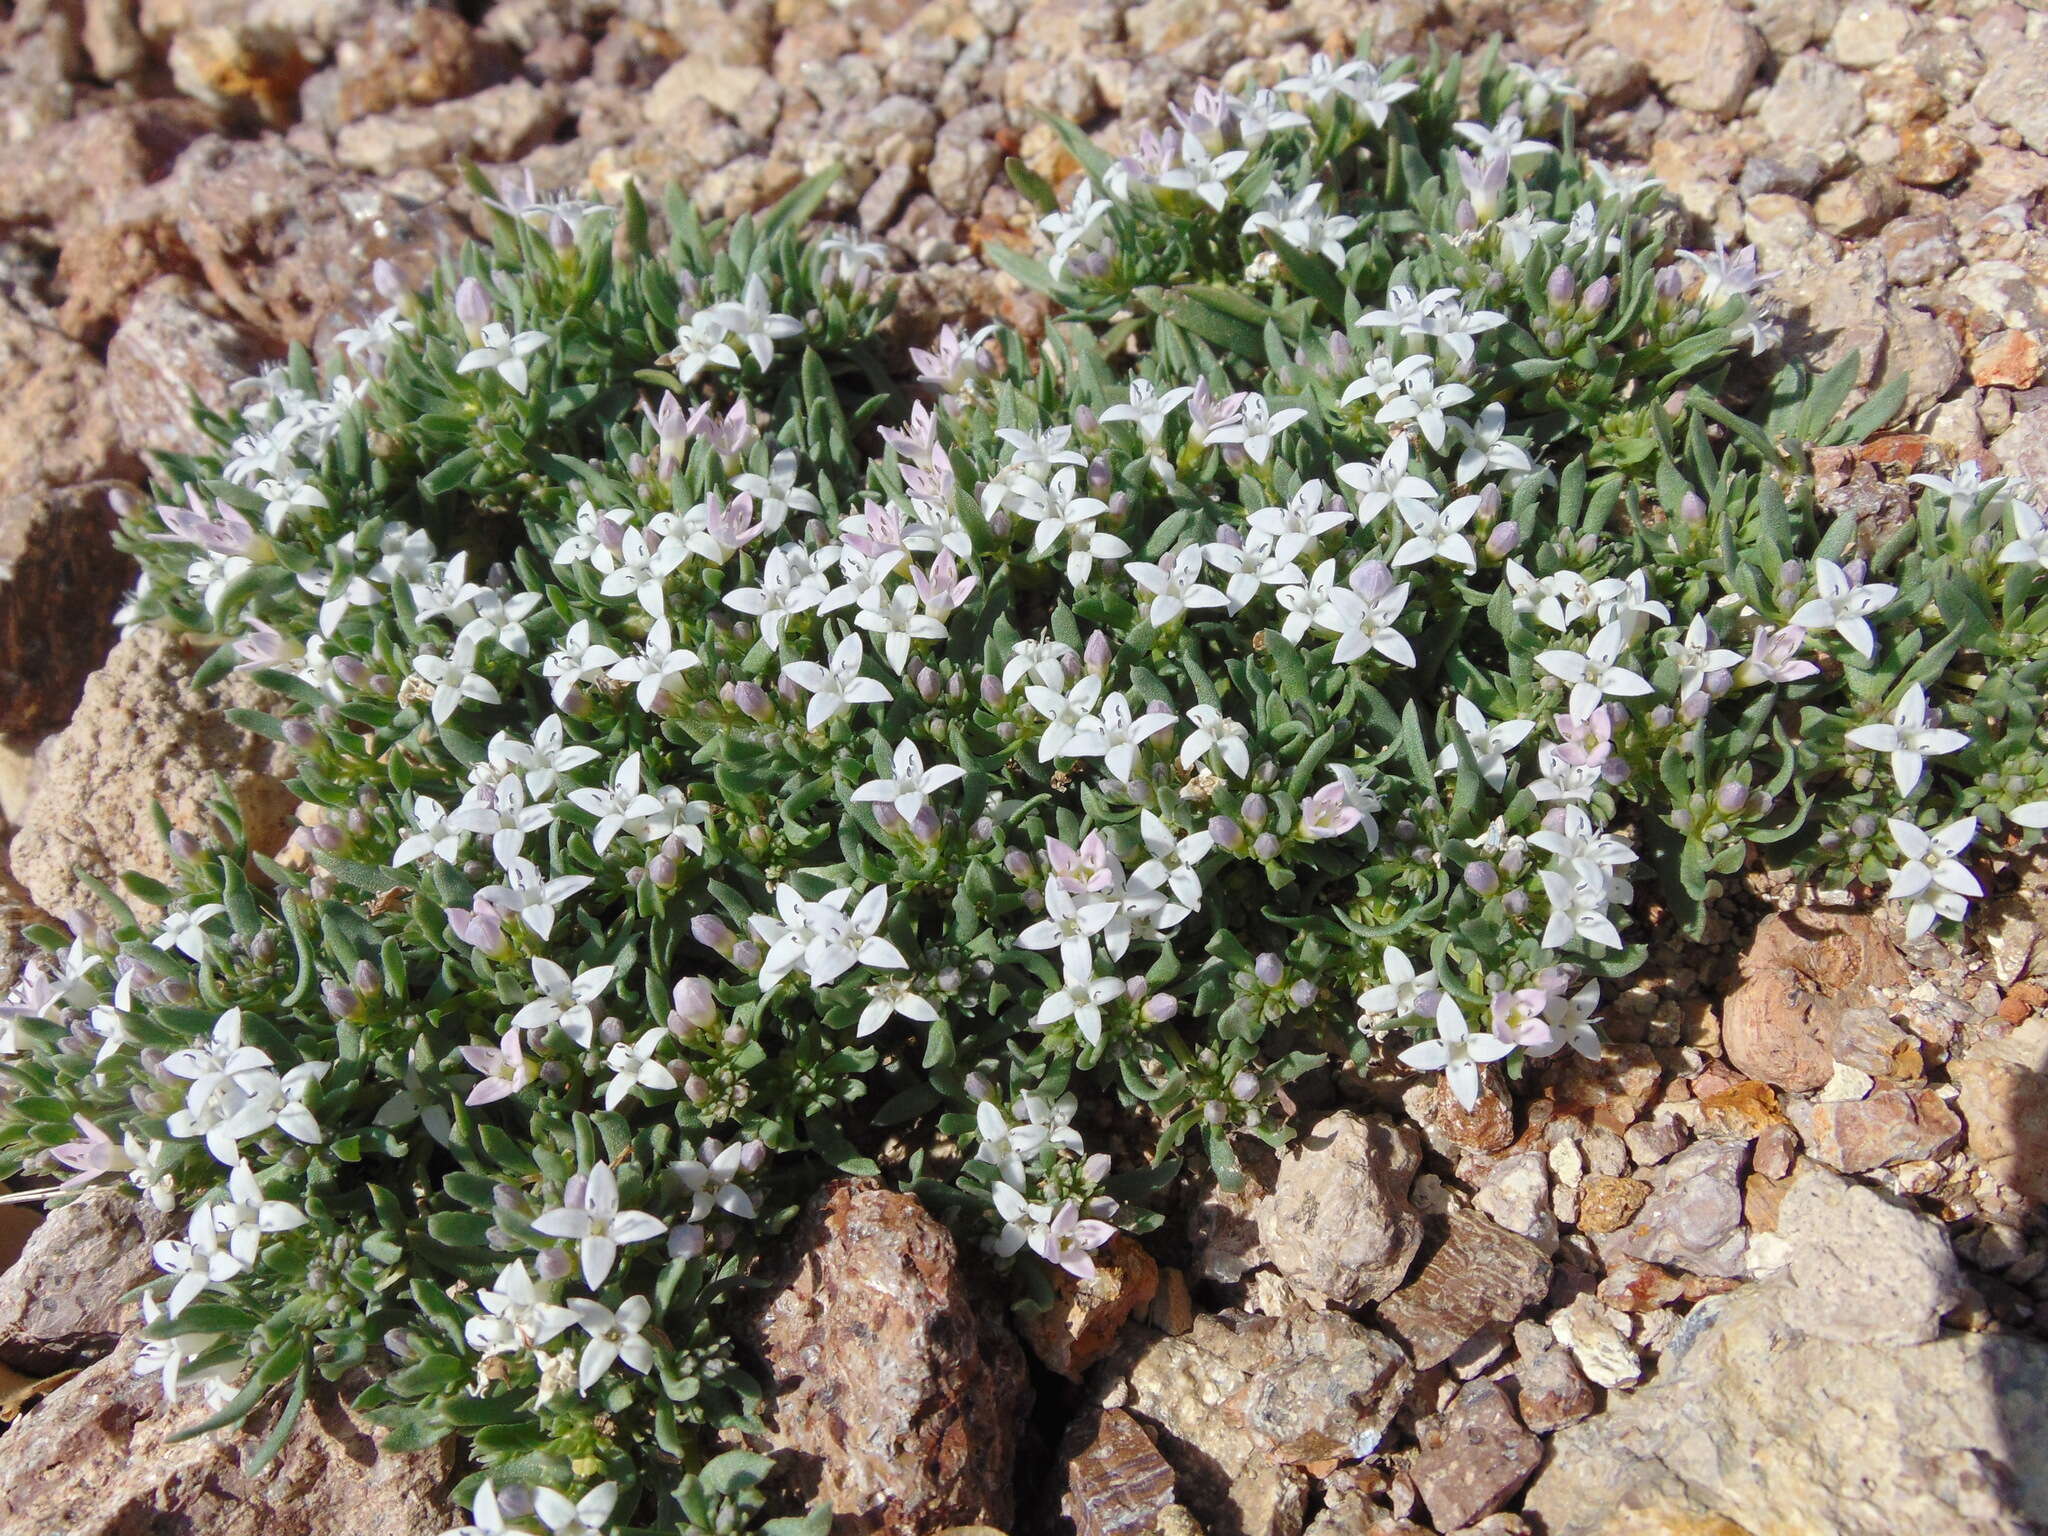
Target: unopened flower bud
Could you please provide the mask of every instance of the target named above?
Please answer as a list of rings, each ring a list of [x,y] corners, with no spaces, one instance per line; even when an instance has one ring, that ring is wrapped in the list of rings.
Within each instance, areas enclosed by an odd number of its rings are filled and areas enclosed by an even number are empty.
[[[1111,463],[1106,456],[1098,454],[1092,458],[1088,465],[1087,484],[1091,496],[1100,497],[1111,488],[1113,473]]]
[[[1005,851],[1002,862],[1004,870],[1014,879],[1021,882],[1029,878],[1033,871],[1033,860],[1028,852],[1020,848],[1011,848]]]
[[[892,834],[901,830],[904,826],[904,819],[891,802],[875,802],[872,813],[879,829],[886,834]]]
[[[1255,793],[1245,797],[1240,806],[1240,816],[1246,826],[1256,832],[1264,826],[1270,814],[1270,806],[1266,796]]]
[[[773,700],[766,690],[749,679],[735,685],[733,702],[740,712],[759,723],[766,723],[774,719],[775,709]]]
[[[1268,951],[1260,954],[1255,958],[1254,973],[1260,983],[1268,987],[1277,986],[1283,978],[1284,966],[1281,957],[1276,953]]]
[[[1488,534],[1484,547],[1489,556],[1496,559],[1505,558],[1518,548],[1522,540],[1522,533],[1518,524],[1512,520],[1496,524]]]
[[[1590,320],[1602,313],[1611,299],[1613,285],[1610,278],[1603,275],[1588,285],[1580,304],[1580,314]]]
[[[1632,774],[1632,768],[1625,760],[1618,757],[1610,757],[1600,764],[1600,774],[1603,781],[1611,785],[1619,785],[1628,781]]]
[[[671,1258],[687,1260],[700,1256],[704,1250],[706,1239],[705,1229],[701,1225],[685,1222],[671,1228],[667,1243],[668,1254]]]
[[[1236,442],[1229,442],[1222,445],[1222,461],[1225,467],[1233,471],[1240,471],[1249,461],[1249,457],[1242,445]]]
[[[1454,224],[1457,231],[1462,234],[1474,233],[1478,226],[1478,217],[1474,205],[1470,199],[1461,199],[1454,210]]]
[[[535,1268],[538,1278],[545,1282],[562,1280],[568,1278],[573,1266],[568,1250],[550,1247],[541,1250],[535,1260]]]
[[[203,851],[203,846],[195,836],[183,829],[176,829],[170,835],[168,842],[169,849],[173,856],[181,860],[190,860],[198,858]]]
[[[937,671],[929,666],[921,666],[916,674],[915,689],[921,699],[927,703],[937,702],[943,681]]]
[[[289,745],[302,750],[310,748],[318,741],[318,732],[312,724],[302,719],[294,718],[284,721],[282,727],[282,734]]]
[[[691,918],[691,933],[698,942],[714,950],[723,957],[731,959],[736,937],[731,929],[720,919],[713,915],[704,914]]]
[[[462,280],[457,289],[454,301],[455,315],[473,346],[479,342],[483,326],[491,321],[493,309],[489,296],[479,280],[472,276]]]
[[[1526,913],[1528,905],[1528,895],[1523,889],[1510,889],[1502,899],[1504,909],[1510,916],[1519,917]]]
[[[733,946],[731,958],[735,966],[749,973],[757,972],[765,962],[765,955],[760,945],[752,940],[741,940]]]
[[[679,868],[677,862],[667,855],[658,853],[650,862],[647,868],[647,876],[658,889],[666,890],[674,888],[679,878]]]
[[[979,688],[980,696],[986,706],[993,707],[999,706],[1005,696],[1000,677],[993,674],[984,674],[980,681]]]
[[[1259,835],[1253,843],[1253,856],[1262,862],[1270,862],[1279,856],[1281,849],[1279,838],[1270,831]]]
[[[1242,851],[1245,843],[1244,831],[1237,821],[1227,816],[1216,816],[1209,820],[1207,830],[1215,846],[1230,852]]]
[[[1178,999],[1169,993],[1155,993],[1146,999],[1140,1008],[1141,1017],[1147,1022],[1156,1024],[1167,1022],[1177,1015],[1179,1008]]]
[[[1546,295],[1554,312],[1562,314],[1571,308],[1577,296],[1577,285],[1574,275],[1567,266],[1561,264],[1552,269],[1546,284]]]
[[[934,847],[940,841],[942,826],[938,813],[929,805],[921,806],[910,822],[910,834],[921,846]]]
[[[709,1098],[711,1090],[710,1085],[700,1074],[692,1073],[684,1080],[683,1089],[686,1098],[693,1104],[701,1104]]]
[[[1376,603],[1392,591],[1396,581],[1391,569],[1383,560],[1369,559],[1360,564],[1350,575],[1349,584],[1356,593],[1368,603]]]
[[[360,999],[352,989],[332,979],[326,979],[320,984],[323,1001],[331,1014],[338,1019],[352,1018],[360,1009]]]
[[[1463,872],[1463,879],[1468,888],[1483,897],[1491,896],[1499,887],[1500,881],[1498,871],[1492,863],[1483,860],[1467,865]]]
[[[1306,1008],[1315,1000],[1317,989],[1315,983],[1305,978],[1300,978],[1290,985],[1289,999],[1296,1008]]]
[[[1651,710],[1647,718],[1652,729],[1662,731],[1670,729],[1676,717],[1670,706],[1660,704]]]
[[[1073,422],[1076,433],[1084,438],[1093,438],[1100,430],[1100,418],[1096,411],[1090,406],[1084,404],[1077,407],[1073,414]]]
[[[1222,1102],[1213,1100],[1204,1104],[1202,1112],[1204,1121],[1211,1126],[1220,1126],[1226,1123],[1229,1117],[1228,1107]]]
[[[1705,718],[1711,709],[1712,697],[1703,690],[1686,695],[1680,702],[1678,708],[1678,719],[1686,725],[1695,725]]]
[[[1725,814],[1733,814],[1741,811],[1748,802],[1748,787],[1738,782],[1728,781],[1719,786],[1716,792],[1715,801],[1717,808]]]
[[[1090,634],[1084,646],[1083,657],[1085,668],[1090,672],[1099,676],[1107,673],[1111,657],[1110,643],[1105,632],[1097,630]]]

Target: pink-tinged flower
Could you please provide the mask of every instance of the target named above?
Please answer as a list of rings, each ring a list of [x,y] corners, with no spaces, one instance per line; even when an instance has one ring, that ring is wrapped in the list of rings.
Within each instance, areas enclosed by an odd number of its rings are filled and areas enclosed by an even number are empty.
[[[1324,840],[1341,836],[1356,827],[1362,819],[1362,813],[1349,804],[1342,783],[1330,783],[1319,790],[1303,805],[1300,825],[1304,835],[1312,839]]]
[[[464,1062],[483,1076],[464,1101],[472,1107],[496,1102],[516,1094],[533,1080],[533,1068],[524,1054],[521,1032],[515,1027],[506,1031],[497,1046],[467,1044],[458,1050]]]

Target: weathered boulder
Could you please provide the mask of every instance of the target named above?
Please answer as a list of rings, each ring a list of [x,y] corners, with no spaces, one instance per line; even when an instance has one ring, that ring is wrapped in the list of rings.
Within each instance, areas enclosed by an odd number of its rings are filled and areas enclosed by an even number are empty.
[[[1011,1472],[1020,1426],[1029,1398],[1022,1349],[996,1312],[970,1294],[952,1235],[913,1198],[861,1180],[839,1180],[814,1195],[792,1239],[792,1260],[748,1326],[774,1386],[772,1441],[789,1459],[804,1494],[832,1502],[837,1534],[926,1532],[957,1524],[1007,1525],[1011,1514]]]
[[[1290,1281],[1324,1295],[1339,1306],[1357,1307],[1391,1294],[1405,1279],[1421,1243],[1422,1222],[1407,1196],[1421,1157],[1415,1130],[1382,1119],[1339,1113],[1325,1117],[1281,1154],[1273,1191],[1253,1209],[1262,1258]]]
[[[1487,1218],[1468,1211],[1450,1213],[1448,1238],[1429,1258],[1416,1278],[1377,1308],[1377,1319],[1405,1344],[1419,1369],[1443,1362],[1478,1335],[1502,1331],[1547,1295],[1553,1265],[1543,1246],[1523,1236],[1505,1231]]]
[[[1551,1536],[1629,1536],[1668,1531],[1822,1532],[1866,1536],[1918,1530],[1968,1536],[2022,1536],[2048,1522],[2048,1344],[2019,1334],[1940,1334],[1940,1314],[1953,1301],[1955,1273],[1941,1230],[1928,1219],[1865,1188],[1819,1170],[1804,1175],[1786,1198],[1779,1229],[1793,1250],[1785,1271],[1702,1306],[1662,1357],[1659,1380],[1554,1437],[1550,1462],[1525,1494],[1524,1509]]]
[[[199,1391],[187,1389],[176,1403],[165,1403],[158,1373],[134,1374],[139,1341],[131,1337],[119,1350],[61,1386],[0,1437],[0,1536],[137,1536],[143,1532],[202,1532],[209,1536],[433,1536],[460,1522],[446,1495],[455,1478],[453,1443],[406,1456],[380,1450],[381,1433],[355,1419],[325,1386],[316,1389],[273,1463],[258,1475],[243,1470],[250,1453],[273,1421],[261,1414],[240,1434],[173,1439],[211,1413]]]
[[[74,719],[54,741],[45,773],[9,851],[14,875],[43,910],[61,916],[79,908],[99,910],[98,900],[76,875],[79,869],[112,883],[126,869],[166,879],[173,869],[154,822],[152,806],[160,801],[174,826],[197,830],[209,820],[216,775],[223,776],[238,805],[252,848],[274,854],[295,826],[296,799],[276,777],[282,766],[270,742],[227,722],[220,710],[236,705],[262,708],[266,696],[243,678],[231,677],[208,697],[192,689],[189,678],[204,657],[164,631],[138,629],[120,639],[103,668],[88,679]]]
[[[70,718],[89,675],[100,666],[117,639],[113,617],[134,570],[127,559],[113,548],[109,536],[117,519],[113,495],[134,489],[118,481],[94,481],[61,488],[31,486],[0,498],[0,732],[26,734],[52,731]]]
[[[93,1191],[49,1213],[31,1235],[15,1263],[0,1272],[0,1363],[29,1374],[45,1374],[90,1361],[111,1351],[136,1320],[137,1308],[122,1296],[159,1274],[149,1251],[155,1241],[170,1234],[171,1222],[123,1188]]]

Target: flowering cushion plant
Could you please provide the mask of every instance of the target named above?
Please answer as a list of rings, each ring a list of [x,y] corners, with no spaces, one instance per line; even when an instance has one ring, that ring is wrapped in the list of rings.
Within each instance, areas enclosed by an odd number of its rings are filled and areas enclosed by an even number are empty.
[[[1753,255],[1673,253],[1653,193],[1573,149],[1567,87],[1538,71],[1317,60],[1309,72],[1236,97],[1205,91],[1120,159],[1064,129],[1081,174],[1064,196],[1017,164],[1049,248],[996,256],[1063,311],[1035,356],[1014,332],[942,330],[903,391],[880,343],[886,251],[802,227],[824,184],[724,229],[671,198],[664,218],[516,191],[491,200],[496,233],[415,294],[380,271],[383,307],[323,374],[306,355],[256,381],[209,456],[174,460],[122,534],[145,574],[125,616],[223,640],[205,671],[249,668],[282,702],[240,720],[289,744],[313,820],[301,862],[251,855],[229,801],[209,839],[175,833],[176,881],[126,880],[152,907],[57,933],[0,1018],[0,1168],[126,1180],[187,1226],[160,1246],[140,1368],[208,1394],[221,1426],[282,1395],[272,1452],[314,1378],[372,1374],[357,1402],[402,1448],[460,1435],[473,1462],[470,1532],[729,1528],[766,1510],[762,1458],[712,1448],[760,1406],[730,1333],[752,1258],[828,1169],[871,1173],[884,1134],[908,1151],[891,1169],[1040,1291],[1048,1265],[1078,1273],[1187,1154],[1234,1182],[1236,1137],[1284,1140],[1284,1084],[1332,1058],[1439,1073],[1463,1103],[1531,1058],[1600,1051],[1600,984],[1640,966],[1643,900],[1690,924],[1728,876],[1764,859],[1831,887],[1889,888],[1913,937],[1965,914],[1983,860],[2048,822],[2036,710],[2044,668],[2041,516],[2006,482],[1934,478],[1898,528],[1819,513],[1803,455],[1881,425],[1895,390],[1838,419],[1854,374],[1782,372],[1746,413],[1728,403],[1734,360],[1774,345]],[[1083,1138],[1109,1102],[1152,1131],[1150,1157],[1122,1169]]]

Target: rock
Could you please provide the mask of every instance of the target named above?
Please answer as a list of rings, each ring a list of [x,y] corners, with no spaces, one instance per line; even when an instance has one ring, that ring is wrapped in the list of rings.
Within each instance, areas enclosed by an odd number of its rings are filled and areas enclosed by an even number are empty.
[[[1267,1260],[1259,1236],[1259,1212],[1277,1176],[1277,1160],[1262,1146],[1251,1147],[1241,1188],[1229,1191],[1211,1182],[1191,1203],[1188,1221],[1188,1236],[1192,1251],[1191,1274],[1224,1284],[1235,1284]]]
[[[1747,1237],[1743,1229],[1742,1176],[1748,1160],[1748,1144],[1741,1141],[1711,1139],[1695,1143],[1659,1168],[1657,1192],[1644,1203],[1636,1219],[1621,1235],[1618,1251],[1646,1262],[1675,1266],[1697,1274],[1726,1277],[1743,1276]]]
[[[1205,1313],[1186,1336],[1143,1341],[1131,1353],[1123,1408],[1158,1428],[1160,1450],[1178,1473],[1180,1496],[1213,1536],[1291,1536],[1301,1528],[1307,1484],[1298,1468],[1371,1455],[1413,1387],[1413,1371],[1395,1343],[1338,1312],[1299,1311],[1277,1316]]]
[[[1779,1208],[1776,1232],[1792,1249],[1786,1278],[1791,1290],[1780,1299],[1780,1312],[1808,1333],[1843,1344],[1896,1345],[1924,1343],[1939,1336],[1941,1317],[1960,1299],[1962,1282],[1942,1227],[1873,1187],[1812,1169],[1791,1184]]]
[[[1060,1512],[1074,1522],[1076,1536],[1139,1536],[1157,1529],[1168,1510],[1177,1508],[1174,1472],[1139,1422],[1120,1410],[1110,1409],[1100,1413],[1083,1447],[1066,1458],[1067,1486]]]
[[[1961,175],[1970,166],[1971,152],[1968,140],[1944,123],[1908,122],[1899,129],[1899,149],[1891,164],[1892,173],[1907,186],[1928,188],[1941,186]]]
[[[1867,120],[1860,84],[1817,53],[1807,52],[1787,60],[1761,102],[1756,121],[1778,145],[1814,151],[1826,158],[1831,148],[1852,140]]]
[[[1614,111],[1631,107],[1641,100],[1648,83],[1648,71],[1638,57],[1604,42],[1593,42],[1578,50],[1571,61],[1571,71],[1579,87],[1587,96],[1589,109],[1597,113]]]
[[[32,1233],[18,1260],[0,1272],[0,1363],[30,1375],[43,1375],[92,1361],[113,1350],[136,1318],[135,1304],[121,1300],[126,1292],[158,1276],[150,1245],[171,1233],[172,1221],[134,1199],[126,1188],[93,1191],[52,1211]]]
[[[2048,1206],[2048,1074],[2010,1061],[1971,1058],[1951,1065],[1951,1076],[1961,1089],[1958,1105],[1968,1129],[1968,1149],[1987,1174],[2037,1206]]]
[[[1996,440],[1996,451],[2005,469],[2036,486],[2048,486],[2048,404],[2014,412],[2010,426]]]
[[[337,51],[334,111],[330,127],[403,108],[432,105],[469,94],[477,86],[480,49],[468,22],[451,10],[429,9],[403,12],[378,12],[364,31],[347,39]]]
[[[1403,1094],[1403,1106],[1421,1126],[1431,1148],[1454,1162],[1464,1152],[1495,1153],[1513,1143],[1516,1133],[1514,1110],[1498,1067],[1490,1064],[1481,1068],[1479,1098],[1470,1109],[1460,1103],[1440,1074],[1411,1085]]]
[[[773,1443],[790,1458],[806,1496],[830,1500],[839,1533],[902,1532],[977,1521],[1006,1527],[1012,1510],[1011,1470],[1021,1421],[1029,1398],[1022,1351],[995,1312],[971,1298],[952,1235],[912,1197],[857,1180],[837,1180],[813,1195],[792,1240],[791,1257],[748,1329],[774,1381]]]
[[[1652,79],[1675,105],[1722,118],[1734,116],[1767,54],[1762,39],[1733,8],[1707,0],[1603,0],[1595,9],[1593,35],[1644,62]]]
[[[58,332],[28,320],[0,296],[0,487],[11,493],[29,492],[39,486],[66,486],[88,481],[128,477],[140,466],[121,445],[117,425],[105,398],[105,370],[91,354]]]
[[[1572,1305],[1549,1318],[1549,1325],[1589,1380],[1598,1386],[1613,1389],[1633,1386],[1642,1377],[1638,1356],[1615,1319],[1627,1320],[1583,1294]]]
[[[182,276],[160,276],[135,296],[131,309],[108,345],[108,397],[125,445],[135,453],[205,453],[217,447],[192,421],[192,396],[217,413],[230,409],[232,386],[256,373],[269,355],[261,337],[229,316],[220,300]]]
[[[1869,915],[1812,908],[1766,917],[1741,961],[1741,978],[1725,999],[1722,1015],[1722,1042],[1728,1061],[1750,1077],[1799,1092],[1816,1089],[1827,1083],[1835,1065],[1826,1044],[1840,1008],[1871,1006],[1880,987],[1903,984],[1906,973],[1889,940]]]
[[[45,223],[60,240],[100,224],[121,199],[164,176],[189,144],[220,127],[218,115],[196,102],[167,99],[105,109],[52,127],[23,143],[11,143],[5,173],[0,175],[0,226],[22,223]]]
[[[1229,1408],[1265,1446],[1272,1460],[1288,1464],[1309,1464],[1367,1456],[1377,1450],[1394,1416],[1413,1389],[1413,1372],[1403,1351],[1389,1339],[1334,1311],[1291,1314],[1280,1319],[1253,1319],[1237,1337],[1257,1341],[1267,1358]]]
[[[243,322],[268,337],[313,345],[356,321],[368,303],[363,280],[378,257],[391,259],[408,282],[420,282],[467,237],[465,228],[442,204],[417,204],[366,178],[333,173],[272,137],[245,144],[212,137],[194,144],[151,197],[158,216],[171,219],[213,290]]]
[[[1587,1231],[1598,1233],[1612,1232],[1628,1225],[1642,1208],[1651,1191],[1649,1185],[1633,1178],[1594,1176],[1586,1181],[1579,1191],[1577,1225]]]
[[[661,124],[677,117],[687,101],[702,100],[726,115],[738,118],[752,103],[777,99],[780,93],[768,73],[756,65],[722,62],[693,52],[669,67],[653,87],[644,105],[649,123]]]
[[[117,492],[135,494],[133,487],[116,481],[96,481],[60,489],[30,488],[0,498],[0,644],[0,732],[27,735],[56,730],[70,718],[89,675],[102,663],[117,637],[112,618],[131,577],[129,564],[108,541],[117,518],[112,499]]]
[[[1052,1276],[1056,1300],[1046,1311],[1024,1315],[1019,1323],[1026,1342],[1047,1367],[1072,1379],[1109,1352],[1125,1322],[1154,1298],[1159,1282],[1159,1266],[1136,1240],[1121,1233],[1094,1255],[1095,1275],[1083,1280],[1058,1269]]]
[[[1252,1211],[1262,1257],[1289,1280],[1329,1298],[1338,1306],[1357,1307],[1390,1295],[1405,1278],[1422,1240],[1422,1220],[1408,1201],[1408,1191],[1421,1157],[1415,1132],[1384,1119],[1339,1112],[1328,1116],[1281,1154],[1272,1192]]]
[[[1567,1348],[1545,1348],[1520,1360],[1514,1367],[1515,1401],[1521,1420],[1532,1431],[1542,1435],[1589,1416],[1597,1406],[1597,1394]]]
[[[1823,1174],[1804,1177],[1786,1202],[1792,1257],[1785,1272],[1697,1308],[1662,1357],[1659,1380],[1595,1417],[1557,1432],[1549,1463],[1524,1495],[1523,1510],[1551,1536],[1606,1536],[1665,1531],[1821,1532],[1869,1536],[1915,1531],[2017,1536],[2048,1518],[2048,1344],[2017,1334],[1936,1334],[1944,1289],[1911,1277],[1896,1309],[1884,1295],[1899,1279],[1886,1253],[1902,1239],[1931,1256],[1941,1243],[1938,1228],[1870,1191]],[[1848,1340],[1822,1333],[1831,1315],[1859,1319]],[[1814,1199],[1829,1219],[1808,1221],[1799,1209]],[[1826,1196],[1802,1193],[1816,1178],[1836,1187]],[[1905,1336],[1929,1342],[1879,1344]],[[1810,1298],[1801,1272],[1815,1279]]]
[[[1188,1336],[1157,1341],[1138,1356],[1129,1375],[1126,1408],[1157,1428],[1159,1448],[1174,1470],[1179,1494],[1210,1536],[1298,1536],[1304,1523],[1309,1481],[1300,1468],[1274,1465],[1263,1453],[1260,1442],[1221,1406],[1247,1383],[1245,1370],[1226,1356],[1238,1353],[1228,1340],[1230,1325],[1213,1315],[1203,1315]]]
[[[1569,1051],[1538,1065],[1538,1081],[1541,1085],[1539,1101],[1556,1115],[1566,1115],[1618,1135],[1627,1131],[1648,1109],[1662,1085],[1663,1069],[1654,1047],[1636,1042],[1611,1042],[1596,1062]]]
[[[168,50],[167,61],[175,86],[186,95],[232,116],[251,113],[273,128],[287,127],[296,117],[298,90],[314,68],[293,35],[273,27],[239,22],[230,24],[198,26],[179,31]]]
[[[1474,1206],[1504,1229],[1529,1237],[1547,1250],[1553,1248],[1558,1238],[1558,1221],[1551,1208],[1550,1173],[1543,1152],[1531,1151],[1506,1158],[1487,1173],[1473,1200]]]
[[[1885,258],[1887,276],[1894,284],[1913,286],[1941,279],[1961,265],[1962,258],[1951,223],[1944,214],[1898,217],[1885,227],[1880,242]]]
[[[1902,7],[1884,3],[1863,3],[1852,0],[1841,11],[1831,34],[1830,47],[1837,62],[1851,68],[1868,69],[1891,63],[1899,57],[1916,26],[1912,13]]]
[[[71,235],[59,252],[56,285],[65,297],[56,317],[59,329],[88,347],[103,349],[117,324],[128,314],[138,292],[166,274],[200,279],[200,269],[172,221],[147,216],[135,219],[118,218]]]
[[[2023,330],[2007,330],[1996,333],[1977,344],[1971,357],[1970,370],[1972,382],[1981,387],[2000,387],[2018,390],[2030,388],[2040,375],[2040,345],[2032,335]]]
[[[978,209],[983,197],[1002,170],[1004,154],[995,137],[1007,127],[1007,117],[1000,105],[986,102],[942,123],[935,138],[927,179],[932,194],[947,211],[965,217]]]
[[[2041,82],[2048,77],[2048,37],[2015,38],[2010,44],[1987,51],[1987,71],[1970,99],[1974,109],[1989,122],[2015,130],[2031,151],[2048,155],[2048,92],[2042,92]]]
[[[1623,1136],[1631,1158],[1639,1167],[1650,1167],[1662,1162],[1688,1144],[1691,1134],[1685,1123],[1674,1115],[1667,1114],[1630,1126]]]
[[[1521,1424],[1501,1387],[1484,1378],[1466,1383],[1447,1411],[1418,1425],[1419,1452],[1410,1470],[1434,1524],[1443,1531],[1462,1528],[1500,1508],[1535,1470],[1542,1458],[1542,1444]]]
[[[1837,11],[1837,0],[1756,0],[1750,7],[1751,19],[1775,54],[1782,58],[1796,54],[1812,43],[1825,37],[1832,28]]]
[[[546,141],[565,116],[560,89],[517,80],[462,98],[430,106],[406,108],[349,123],[334,136],[334,158],[345,167],[386,179],[403,168],[441,169],[462,158],[496,163],[516,161]]]
[[[1902,208],[1904,195],[1896,180],[1884,171],[1866,167],[1822,189],[1814,203],[1815,219],[1821,229],[1838,236],[1874,234]]]
[[[140,72],[148,61],[148,51],[134,20],[134,5],[128,0],[83,0],[81,40],[95,76],[108,83],[118,82]]]
[[[1377,1319],[1401,1340],[1419,1370],[1443,1362],[1479,1333],[1502,1328],[1542,1301],[1550,1288],[1551,1264],[1542,1246],[1525,1237],[1505,1231],[1484,1217],[1463,1211],[1450,1212],[1448,1238],[1430,1257],[1414,1281],[1378,1306]]]
[[[357,1419],[319,1383],[273,1464],[257,1475],[243,1467],[278,1410],[268,1408],[239,1433],[175,1441],[172,1437],[201,1423],[211,1412],[190,1389],[176,1404],[165,1404],[158,1373],[133,1374],[138,1342],[133,1337],[115,1353],[59,1387],[0,1437],[0,1485],[9,1495],[0,1522],[4,1536],[131,1536],[142,1530],[204,1532],[208,1536],[343,1536],[350,1532],[430,1536],[460,1522],[448,1497],[455,1479],[453,1441],[412,1455],[381,1451],[383,1433]]]
[[[1818,157],[1808,150],[1788,150],[1779,155],[1751,155],[1745,159],[1737,188],[1748,201],[1763,195],[1782,195],[1797,199],[1807,197],[1822,180],[1824,169]],[[1752,206],[1748,211],[1753,217],[1763,212]]]
[[[209,823],[216,774],[223,776],[240,809],[251,848],[274,854],[296,826],[296,799],[275,777],[284,764],[267,740],[229,724],[219,711],[230,706],[263,708],[268,698],[239,676],[225,681],[210,699],[193,691],[188,680],[200,660],[176,638],[153,628],[124,635],[101,669],[87,680],[77,713],[52,745],[43,781],[10,848],[14,874],[41,909],[61,916],[77,908],[99,910],[98,900],[74,875],[74,867],[113,883],[128,868],[167,880],[173,873],[150,807],[160,802],[175,826],[197,831]]]
[[[1898,1163],[1942,1156],[1956,1145],[1963,1131],[1963,1123],[1932,1090],[1883,1089],[1862,1098],[1831,1102],[1794,1101],[1790,1114],[1810,1156],[1844,1173],[1858,1173]]]

